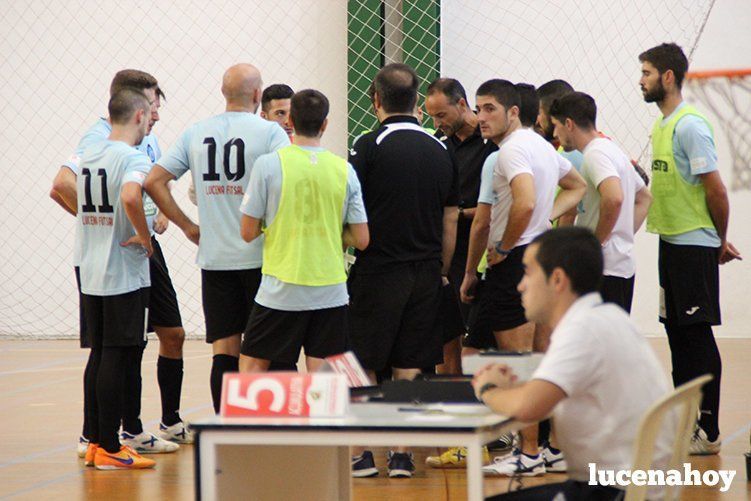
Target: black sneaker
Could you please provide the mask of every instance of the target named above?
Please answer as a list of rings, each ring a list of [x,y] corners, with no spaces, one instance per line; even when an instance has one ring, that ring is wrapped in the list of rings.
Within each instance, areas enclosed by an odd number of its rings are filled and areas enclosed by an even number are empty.
[[[373,455],[371,451],[366,450],[361,455],[352,457],[352,477],[357,478],[373,477],[378,475],[378,471],[375,465]]]
[[[515,437],[514,433],[508,433],[501,436],[496,440],[487,444],[486,445],[489,451],[501,452],[510,450],[514,444]]]
[[[389,477],[394,478],[410,478],[415,469],[414,461],[412,453],[400,453],[389,451],[388,456],[388,465]]]

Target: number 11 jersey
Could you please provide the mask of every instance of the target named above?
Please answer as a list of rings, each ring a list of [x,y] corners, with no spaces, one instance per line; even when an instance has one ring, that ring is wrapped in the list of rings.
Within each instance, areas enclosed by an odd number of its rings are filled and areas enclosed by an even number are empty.
[[[121,141],[104,140],[85,148],[80,159],[77,186],[78,209],[77,220],[81,252],[80,272],[82,293],[97,296],[109,296],[122,294],[150,286],[149,264],[145,250],[139,246],[124,246],[120,244],[135,235],[135,231],[122,206],[120,196],[122,188],[126,183],[133,182],[142,185],[151,168],[150,159],[143,153]]]
[[[262,155],[275,151],[290,144],[287,134],[277,123],[265,120],[249,112],[225,112],[197,123],[187,129],[157,163],[179,179],[189,169],[195,185],[201,235],[197,260],[199,267],[206,270],[236,270],[260,268],[262,264],[263,237],[259,237],[249,244],[243,241],[240,235],[240,223],[241,215],[239,208],[249,182],[251,169],[256,159]]]

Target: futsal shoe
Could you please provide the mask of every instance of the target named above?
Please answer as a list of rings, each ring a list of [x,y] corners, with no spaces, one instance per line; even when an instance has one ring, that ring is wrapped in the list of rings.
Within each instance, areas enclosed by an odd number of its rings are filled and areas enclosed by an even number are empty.
[[[160,422],[158,434],[159,438],[168,441],[179,444],[194,444],[194,436],[192,431],[186,423],[181,421],[173,425],[167,426],[161,423]]]
[[[401,453],[389,451],[387,458],[388,458],[388,474],[390,478],[411,478],[415,468],[414,461],[412,453]]]
[[[375,464],[372,452],[366,449],[361,455],[352,457],[351,460],[352,477],[357,478],[365,478],[378,476],[378,471]]]
[[[467,453],[466,447],[456,447],[449,449],[437,456],[428,456],[426,459],[426,465],[435,468],[466,468],[467,463],[466,459]],[[482,447],[482,457],[483,465],[490,463],[490,456],[487,447]]]
[[[170,453],[177,451],[180,446],[176,443],[165,440],[145,431],[137,435],[131,434],[123,430],[120,434],[120,440],[121,444],[129,447],[139,454],[147,454]]]
[[[515,449],[514,453],[504,457],[497,457],[492,464],[482,467],[483,473],[495,475],[508,476],[540,476],[546,473],[545,461],[542,455],[538,453],[536,456],[530,456]]]
[[[94,466],[95,458],[96,453],[99,447],[99,444],[89,443],[87,450],[85,454],[85,458],[84,465],[88,467]]]
[[[497,440],[486,444],[487,448],[491,451],[498,452],[507,451],[513,447],[515,442],[516,436],[514,432],[510,432],[500,436]]]
[[[546,472],[557,473],[567,472],[567,465],[566,460],[562,451],[551,447],[548,441],[546,442],[543,447],[542,453],[545,463]]]
[[[709,440],[705,431],[697,426],[690,443],[689,452],[690,455],[714,455],[719,453],[721,448],[721,440],[719,436],[713,441]]]
[[[94,460],[95,467],[99,470],[115,470],[142,469],[153,468],[156,464],[154,460],[144,458],[128,446],[123,445],[117,453],[110,453],[101,447],[97,449]]]
[[[77,449],[77,454],[79,458],[84,458],[86,455],[88,448],[89,444],[89,440],[85,438],[85,437],[81,435],[78,440]]]

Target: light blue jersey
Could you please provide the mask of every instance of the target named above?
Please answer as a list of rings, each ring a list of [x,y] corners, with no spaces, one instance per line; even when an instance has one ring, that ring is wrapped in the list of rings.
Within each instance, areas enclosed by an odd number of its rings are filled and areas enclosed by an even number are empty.
[[[256,298],[258,304],[275,310],[294,311],[314,310],[337,307],[348,304],[349,300],[346,283],[327,286],[308,286],[284,283],[275,277],[264,274]],[[246,195],[240,208],[241,212],[252,217],[264,220],[267,227],[272,223],[278,210],[282,187],[282,171],[281,162],[277,154],[269,154],[259,158],[254,165]],[[366,223],[367,219],[359,180],[352,166],[348,164],[347,186],[343,211],[343,222],[352,224]],[[302,147],[307,150],[321,152],[326,150],[322,148]]]
[[[124,247],[120,244],[136,234],[121,204],[120,195],[123,185],[132,182],[142,185],[152,165],[145,154],[120,141],[103,140],[95,143],[85,148],[78,163],[77,190],[78,206],[77,223],[82,253],[80,265],[81,292],[88,295],[109,296],[122,294],[150,286],[149,266],[146,254],[142,248],[137,246]]]
[[[673,140],[673,152],[678,172],[689,183],[695,185],[701,183],[699,175],[717,171],[717,155],[712,133],[706,122],[696,115],[685,115],[676,125]],[[721,241],[715,229],[702,228],[677,235],[661,235],[660,238],[672,244],[681,245],[693,245],[709,247],[717,247],[721,246]],[[663,124],[667,123],[678,111],[686,105],[685,100],[667,117],[663,118]]]
[[[265,120],[251,113],[243,112],[226,112],[195,124],[186,130],[178,140],[157,163],[178,178],[190,170],[195,186],[201,234],[197,260],[199,267],[206,270],[236,270],[260,268],[262,264],[263,238],[259,238],[249,245],[240,236],[240,214],[239,209],[255,161],[260,156],[277,150],[290,144],[287,134],[277,123]]]
[[[112,127],[110,123],[104,118],[100,118],[87,130],[80,140],[75,152],[63,165],[69,169],[78,177],[80,159],[85,149],[91,145],[107,139],[111,133]],[[151,134],[145,137],[136,149],[146,154],[149,158],[152,164],[161,156],[161,151],[155,135]],[[153,226],[154,220],[157,214],[157,208],[155,204],[145,192],[143,202],[148,226],[152,235],[154,234]],[[74,266],[79,266],[80,262],[80,247],[78,243],[80,236],[76,233],[74,248]]]
[[[574,150],[568,151],[563,150],[558,153],[568,160],[573,165],[577,172],[581,173],[583,163],[584,159],[582,152],[578,150]],[[577,213],[581,215],[584,211],[584,205],[582,200],[577,205]]]

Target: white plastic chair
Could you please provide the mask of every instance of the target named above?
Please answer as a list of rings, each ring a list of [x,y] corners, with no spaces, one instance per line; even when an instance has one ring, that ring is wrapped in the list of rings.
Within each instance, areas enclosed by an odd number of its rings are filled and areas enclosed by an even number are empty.
[[[669,462],[665,467],[665,471],[674,470],[683,471],[683,465],[687,460],[690,443],[696,424],[697,413],[702,396],[702,387],[713,378],[712,375],[706,374],[684,384],[677,388],[670,394],[654,404],[645,414],[640,424],[634,449],[632,471],[639,470],[648,471],[652,466],[656,439],[661,430],[661,426],[667,413],[675,409],[678,414],[678,424]],[[626,488],[625,501],[641,501],[646,499],[648,485],[638,486],[632,483]],[[675,486],[665,486],[663,499],[669,501],[677,498],[679,491]]]

